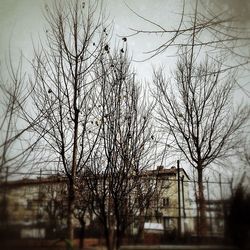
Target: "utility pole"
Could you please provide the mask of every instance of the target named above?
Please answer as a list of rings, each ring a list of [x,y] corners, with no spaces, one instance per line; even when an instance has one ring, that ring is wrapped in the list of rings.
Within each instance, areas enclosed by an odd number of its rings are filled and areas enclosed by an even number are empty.
[[[214,234],[213,233],[212,217],[211,213],[212,211],[211,212],[210,197],[209,182],[207,178],[206,182],[207,186],[207,190],[208,204],[209,214],[210,228],[210,235]]]
[[[184,186],[184,174],[181,178],[182,186],[182,197],[183,211],[183,217],[186,218],[185,205],[185,201]]]
[[[177,161],[177,176],[178,192],[178,238],[182,237],[181,236],[181,201],[180,186],[180,163],[178,159]]]
[[[233,176],[230,181],[230,184],[231,196],[233,196]]]
[[[225,214],[225,203],[223,197],[222,182],[221,178],[221,174],[219,174],[219,183],[220,189],[221,203],[222,215],[224,227],[224,238],[225,236],[225,232],[226,234],[225,229],[225,225],[226,221]]]

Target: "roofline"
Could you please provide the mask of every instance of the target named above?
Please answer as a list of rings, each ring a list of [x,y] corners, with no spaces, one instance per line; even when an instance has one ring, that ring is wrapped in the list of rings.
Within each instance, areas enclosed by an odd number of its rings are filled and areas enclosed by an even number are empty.
[[[23,179],[12,181],[5,183],[1,183],[0,185],[0,189],[9,188],[13,188],[25,186],[34,186],[42,184],[51,184],[67,182],[67,180],[65,177],[59,176],[53,176],[49,177],[43,178],[38,177],[37,179]]]

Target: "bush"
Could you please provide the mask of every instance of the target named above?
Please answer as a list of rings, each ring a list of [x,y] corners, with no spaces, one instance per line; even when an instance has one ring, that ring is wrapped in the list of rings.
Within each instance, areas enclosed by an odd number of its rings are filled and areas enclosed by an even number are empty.
[[[250,193],[246,192],[246,190],[240,185],[236,190],[234,194],[231,199],[229,210],[229,213],[227,219],[227,234],[230,240],[235,244],[241,249],[248,249],[250,241],[249,239],[250,237]]]

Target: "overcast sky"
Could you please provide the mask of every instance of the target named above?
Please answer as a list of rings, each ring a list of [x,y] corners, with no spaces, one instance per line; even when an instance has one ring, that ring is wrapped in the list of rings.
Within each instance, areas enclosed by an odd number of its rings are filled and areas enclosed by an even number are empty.
[[[33,52],[32,45],[32,41],[37,45],[39,36],[43,38],[45,22],[43,15],[45,4],[50,4],[53,0],[0,0],[0,28],[1,32],[0,39],[0,62],[4,66],[9,48],[12,56],[15,60],[21,52],[28,59],[32,59]],[[114,21],[114,37],[118,42],[122,36],[126,36],[132,32],[129,28],[144,29],[150,27],[144,21],[136,16],[127,6],[127,5],[139,14],[147,18],[168,28],[175,27],[179,20],[182,7],[182,0],[103,0],[106,9],[106,13],[109,14],[109,18]],[[169,49],[166,53],[145,62],[136,62],[146,58],[145,52],[155,48],[161,42],[163,38],[150,35],[129,37],[127,42],[134,59],[133,66],[138,73],[138,78],[144,81],[150,81],[153,67],[164,66],[167,72],[175,67],[175,61],[172,57],[168,57],[175,52]],[[244,20],[242,25],[249,26],[250,14],[250,0],[202,0],[217,11],[227,11],[235,15],[240,17]],[[239,91],[236,97],[240,100],[243,98],[249,101],[249,97],[243,92],[246,90],[250,92],[250,87],[249,78],[244,79],[244,89]],[[194,0],[187,0],[186,2],[193,4]]]
[[[32,40],[37,44],[38,35],[43,36],[43,30],[45,23],[43,16],[43,12],[45,4],[49,4],[54,0],[0,0],[0,28],[1,32],[0,41],[0,60],[3,64],[8,53],[8,49],[11,48],[11,53],[14,58],[21,52],[29,59],[32,58]],[[175,27],[180,19],[180,15],[182,7],[182,0],[104,0],[103,2],[110,19],[114,21],[114,38],[118,40],[120,39],[118,35],[124,35],[131,34],[130,28],[135,28],[139,29],[152,27],[136,16],[126,5],[127,5],[139,14],[147,18],[168,28]],[[131,37],[128,40],[129,49],[133,55],[134,60],[141,60],[146,58],[145,52],[154,48],[161,42],[163,38],[150,35]],[[245,19],[250,19],[250,0],[211,0],[204,2],[209,2],[209,7],[213,8],[217,11],[228,11],[233,13],[234,15],[241,16]],[[165,67],[170,68],[173,66],[173,59],[168,57],[164,54],[149,61],[137,63],[133,64],[142,80],[149,80],[152,70],[152,66],[165,65]],[[194,0],[187,0],[185,5],[193,4]],[[173,51],[169,50],[167,56],[173,54]]]
[[[46,23],[43,16],[43,11],[46,4],[50,4],[53,0],[0,0],[0,28],[1,32],[0,41],[0,62],[4,64],[10,47],[11,53],[13,58],[17,58],[21,51],[26,58],[31,59],[33,54],[32,47],[32,39],[36,45],[38,36],[43,37],[43,30]],[[139,29],[152,27],[144,21],[136,16],[127,6],[127,5],[139,14],[147,18],[168,28],[176,27],[179,20],[183,2],[179,0],[105,0],[103,2],[110,20],[114,20],[114,34],[113,38],[117,40],[121,39],[118,35],[126,35],[131,34],[130,28],[135,28]],[[167,53],[161,55],[149,61],[138,63],[134,62],[133,65],[138,73],[139,78],[143,81],[150,81],[153,67],[164,66],[166,70],[173,69],[175,65],[175,60],[170,56],[175,52],[168,49]],[[153,35],[143,35],[145,36],[128,37],[128,43],[129,49],[133,56],[134,61],[138,60],[142,60],[146,58],[145,52],[155,48],[159,43],[163,41],[163,37],[157,37]],[[250,19],[250,0],[212,0],[204,2],[217,11],[227,11],[246,20]],[[194,5],[194,0],[186,0],[186,5]]]
[[[16,58],[21,51],[28,59],[32,58],[32,39],[36,45],[37,43],[38,35],[43,36],[43,31],[45,23],[43,16],[43,12],[45,4],[49,4],[54,0],[0,0],[0,28],[1,32],[0,41],[0,60],[3,64],[8,54],[8,49],[11,49],[12,58]],[[120,38],[119,35],[124,35],[131,34],[131,30],[128,28],[139,28],[146,27],[145,22],[137,17],[126,5],[130,6],[135,11],[156,22],[164,22],[173,27],[176,21],[176,13],[181,11],[181,5],[178,1],[168,0],[136,0],[104,0],[104,5],[106,8],[106,12],[109,17],[110,21],[114,21],[114,37],[118,42]],[[150,39],[147,37],[132,37],[128,39],[128,46],[135,60],[141,60],[145,58],[144,52],[154,48],[156,43],[156,39]],[[141,63],[135,63],[134,65],[142,79],[148,79],[153,65],[165,63],[161,56],[149,62]]]

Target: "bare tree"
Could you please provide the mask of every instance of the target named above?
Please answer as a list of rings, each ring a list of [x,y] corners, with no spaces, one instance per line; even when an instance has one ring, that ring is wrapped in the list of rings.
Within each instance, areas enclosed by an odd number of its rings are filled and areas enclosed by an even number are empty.
[[[126,38],[124,38],[120,48],[112,52],[107,44],[105,47],[106,53],[101,57],[100,62],[96,70],[96,74],[100,78],[99,111],[95,125],[101,128],[100,138],[86,175],[88,186],[93,191],[92,204],[92,209],[103,225],[107,248],[110,250],[119,248],[121,244],[127,229],[132,223],[138,210],[138,198],[142,199],[147,195],[151,194],[154,186],[152,182],[150,186],[144,185],[143,173],[150,165],[154,163],[155,144],[154,133],[151,124],[151,113],[152,107],[146,105],[145,97],[141,95],[138,85],[135,80],[135,73],[130,70],[130,64],[127,57]]]
[[[40,114],[40,118],[32,128],[43,140],[43,144],[47,151],[47,157],[46,161],[50,168],[56,165],[59,166],[58,171],[62,171],[67,176],[68,194],[67,229],[68,229],[67,237],[72,241],[74,228],[73,221],[73,216],[75,197],[75,184],[77,177],[91,157],[99,131],[92,133],[92,129],[93,111],[96,107],[96,83],[97,79],[94,74],[93,70],[103,51],[104,43],[107,36],[107,27],[103,27],[102,17],[97,4],[85,3],[77,0],[73,0],[68,2],[56,2],[51,8],[46,6],[46,17],[48,24],[46,31],[47,42],[40,45],[40,49],[35,49],[35,57],[32,63],[34,71],[34,75],[30,79],[32,89],[33,110]],[[26,112],[26,119],[31,122],[33,121],[33,116]]]
[[[233,74],[226,76],[221,70],[221,65],[216,63],[211,62],[207,59],[200,62],[194,60],[195,56],[193,52],[187,52],[180,58],[172,81],[167,81],[162,70],[155,73],[154,81],[156,88],[155,97],[158,103],[159,113],[158,120],[162,125],[164,130],[170,131],[172,137],[174,150],[181,152],[192,166],[197,170],[198,180],[198,200],[200,217],[199,232],[203,235],[206,229],[205,214],[205,203],[203,183],[203,170],[212,163],[220,159],[228,157],[239,144],[241,139],[241,134],[248,119],[250,114],[248,106],[241,106],[235,108],[232,102],[232,96],[235,85],[235,81]]]
[[[29,92],[25,91],[25,76],[22,71],[22,59],[20,59],[17,66],[14,66],[10,55],[10,58],[7,69],[0,69],[8,72],[6,77],[1,76],[0,82],[1,96],[1,101],[0,106],[1,110],[0,131],[0,182],[7,182],[8,178],[26,165],[28,165],[31,158],[30,154],[35,144],[28,135],[31,125],[24,121],[22,115],[22,111],[26,104]]]
[[[240,140],[236,138],[249,116],[247,110],[239,107],[234,113],[231,109],[230,101],[232,93],[235,87],[241,87],[236,78],[225,80],[225,71],[230,75],[232,69],[248,70],[249,56],[244,49],[249,43],[248,28],[240,25],[240,20],[226,12],[215,13],[205,1],[194,1],[193,14],[189,12],[184,0],[180,21],[175,29],[169,29],[163,24],[156,23],[144,17],[132,10],[139,18],[152,25],[152,29],[146,30],[133,28],[134,35],[145,34],[159,34],[165,39],[159,46],[147,52],[149,56],[148,59],[167,52],[170,47],[175,48],[179,59],[176,72],[171,83],[166,80],[162,70],[155,73],[156,95],[160,109],[159,120],[164,124],[165,130],[170,130],[173,140],[177,145],[176,149],[185,155],[188,160],[198,171],[198,202],[200,209],[200,227],[202,235],[205,227],[205,208],[202,181],[204,168],[212,162],[231,153],[231,149],[237,145]],[[244,88],[244,94],[248,95],[248,91]],[[204,62],[204,57],[211,59]]]
[[[234,65],[230,65],[229,68],[236,66],[243,66],[247,64],[249,56],[244,48],[248,46],[250,41],[249,32],[249,27],[243,25],[240,16],[229,11],[221,11],[220,9],[212,8],[210,2],[197,0],[189,4],[185,1],[182,1],[182,8],[179,20],[174,28],[168,28],[167,24],[157,23],[130,9],[136,16],[145,21],[152,28],[146,29],[131,28],[132,34],[130,35],[144,35],[142,34],[161,35],[163,38],[163,42],[158,46],[149,51],[144,52],[151,58],[166,52],[170,47],[175,48],[178,52],[182,52],[182,48],[191,47],[194,43],[197,48],[207,52],[211,58],[217,59],[218,54],[222,56],[225,60],[225,62],[230,63],[225,59],[237,58]],[[194,38],[196,42],[192,42]]]
[[[0,77],[0,91],[1,89],[0,98],[0,109],[1,113],[0,122],[0,183],[6,185],[10,177],[18,177],[20,170],[24,171],[28,169],[34,159],[33,149],[36,145],[37,141],[32,138],[29,132],[31,125],[23,120],[22,111],[25,107],[30,92],[25,91],[25,75],[22,71],[22,59],[20,58],[17,65],[11,60],[11,56],[9,53],[9,61],[6,63],[7,67],[1,67],[1,73],[5,73]],[[1,220],[1,224],[6,226],[8,223],[8,207],[6,195],[7,189],[6,191],[5,185],[1,185],[4,187],[0,190],[1,200],[0,208]]]

